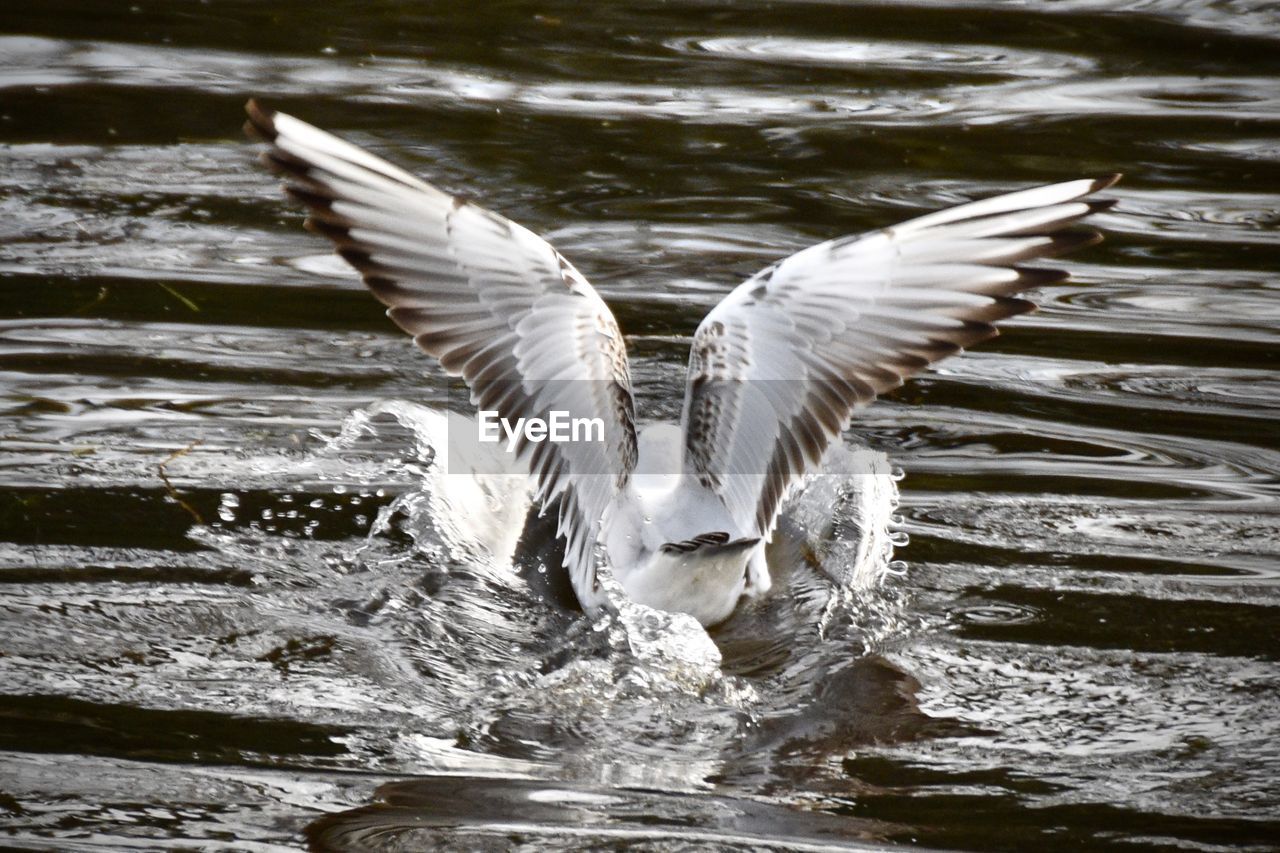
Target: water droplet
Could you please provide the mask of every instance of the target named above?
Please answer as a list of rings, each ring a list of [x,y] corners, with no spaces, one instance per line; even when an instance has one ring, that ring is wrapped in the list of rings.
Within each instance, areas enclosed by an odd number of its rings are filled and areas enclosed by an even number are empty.
[[[240,502],[238,496],[232,493],[223,493],[220,498],[220,503],[217,511],[220,519],[224,522],[231,522],[235,521],[235,511],[239,506]]]

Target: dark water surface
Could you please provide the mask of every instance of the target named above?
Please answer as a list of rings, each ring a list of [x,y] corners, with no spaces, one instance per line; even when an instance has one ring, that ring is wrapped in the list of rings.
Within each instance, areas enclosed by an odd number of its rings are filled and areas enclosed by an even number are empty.
[[[0,3],[0,814],[0,844],[36,849],[394,849],[635,845],[640,849],[808,849],[893,843],[969,849],[1273,849],[1280,837],[1280,451],[1280,8],[1259,0],[1067,0],[1051,3],[481,3],[117,2]],[[705,637],[666,625],[597,624],[538,602],[511,572],[487,572],[450,549],[442,515],[422,496],[423,452],[413,431],[368,407],[439,399],[446,384],[279,193],[238,131],[248,95],[346,135],[545,234],[599,287],[628,335],[647,416],[675,414],[689,336],[704,312],[746,274],[807,244],[1022,185],[1123,171],[1118,208],[1097,218],[1109,241],[1068,261],[1075,278],[1037,294],[1043,310],[862,412],[849,432],[899,465],[905,574],[847,600],[821,628],[722,668]]]

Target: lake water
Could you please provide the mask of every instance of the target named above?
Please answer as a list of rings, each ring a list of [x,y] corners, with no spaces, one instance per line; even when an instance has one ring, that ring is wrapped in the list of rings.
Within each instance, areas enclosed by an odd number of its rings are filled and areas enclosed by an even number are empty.
[[[1280,837],[1280,7],[1262,0],[1065,0],[1050,3],[49,1],[0,7],[0,843],[21,849],[826,849],[915,844],[953,850],[1272,850]],[[681,621],[637,615],[598,623],[543,601],[536,571],[500,571],[451,546],[410,405],[446,400],[447,384],[286,201],[240,133],[249,95],[342,134],[550,238],[611,302],[632,350],[643,417],[677,413],[689,337],[706,309],[757,268],[815,242],[1034,183],[1121,171],[1105,243],[1066,260],[1074,278],[1035,294],[1042,310],[858,414],[847,436],[904,473],[850,543],[891,536],[880,581],[716,646]]]

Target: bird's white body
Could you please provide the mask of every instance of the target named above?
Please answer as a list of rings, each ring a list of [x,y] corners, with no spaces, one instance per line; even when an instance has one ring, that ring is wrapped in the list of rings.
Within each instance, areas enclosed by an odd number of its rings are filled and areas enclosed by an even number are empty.
[[[680,426],[656,424],[637,434],[627,349],[610,309],[582,275],[546,241],[507,219],[442,191],[366,151],[285,114],[266,112],[249,102],[250,129],[272,144],[265,161],[287,179],[286,190],[311,208],[308,226],[332,239],[394,321],[449,372],[466,380],[476,407],[512,421],[558,411],[600,422],[603,441],[516,442],[514,456],[530,473],[536,502],[544,508],[559,502],[558,534],[566,539],[565,563],[578,599],[588,611],[607,604],[597,573],[595,546],[602,541],[615,576],[631,599],[654,608],[691,614],[706,626],[728,618],[744,597],[763,595],[772,585],[763,553],[787,496],[841,438],[853,411],[937,361],[996,334],[995,322],[1035,308],[1012,294],[1065,279],[1060,271],[1023,267],[1021,263],[1097,242],[1101,235],[1061,230],[1110,203],[1082,200],[1119,179],[1077,180],[986,198],[855,237],[838,238],[800,251],[764,269],[730,292],[701,322],[693,338]]]
[[[741,529],[717,495],[684,473],[681,446],[682,430],[674,424],[652,424],[639,433],[637,465],[627,485],[615,497],[603,516],[602,538],[610,568],[631,599],[648,606],[667,611],[689,613],[705,625],[717,624],[730,616],[744,595],[762,596],[770,588],[769,574],[764,561],[764,541],[750,529]],[[663,545],[688,541],[712,531],[725,532],[729,541],[725,546],[712,545],[685,552],[664,550]]]

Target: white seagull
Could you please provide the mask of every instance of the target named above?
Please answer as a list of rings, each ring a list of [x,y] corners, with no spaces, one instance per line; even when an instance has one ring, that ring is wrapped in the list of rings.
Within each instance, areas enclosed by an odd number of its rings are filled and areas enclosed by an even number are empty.
[[[706,627],[727,620],[743,599],[762,596],[772,585],[764,552],[787,494],[841,436],[855,410],[940,359],[998,334],[994,323],[1036,307],[1012,294],[1067,278],[1061,271],[1019,266],[1024,262],[1099,242],[1099,233],[1061,230],[1115,202],[1085,198],[1114,184],[1120,176],[1067,181],[968,203],[884,229],[818,244],[770,265],[734,289],[700,322],[692,342],[681,424],[653,424],[637,434],[625,342],[608,306],[575,267],[547,242],[514,222],[434,187],[378,157],[284,113],[267,111],[250,100],[246,129],[270,144],[263,161],[286,180],[285,191],[310,209],[307,227],[330,238],[395,322],[450,373],[466,380],[473,405],[515,422],[559,411],[600,421],[604,440],[534,441],[523,436],[513,450],[532,478],[535,500],[543,511],[559,500],[558,534],[566,540],[564,563],[579,601],[591,613],[607,603],[598,575],[596,545],[602,543],[613,574],[632,600],[653,608],[690,614]]]

